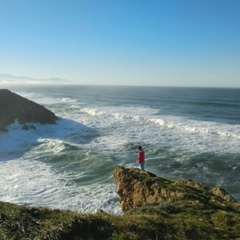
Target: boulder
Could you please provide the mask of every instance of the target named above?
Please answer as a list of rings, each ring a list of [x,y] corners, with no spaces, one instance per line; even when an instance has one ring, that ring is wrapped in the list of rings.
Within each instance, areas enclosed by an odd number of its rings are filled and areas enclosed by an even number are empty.
[[[49,124],[55,124],[58,118],[54,113],[47,109],[45,107],[18,95],[6,89],[0,89],[0,131],[7,131],[6,127],[11,124],[17,119],[20,124],[31,123],[36,122],[34,123]]]
[[[23,130],[27,130],[34,129],[35,131],[36,127],[34,125],[24,124],[22,128]]]

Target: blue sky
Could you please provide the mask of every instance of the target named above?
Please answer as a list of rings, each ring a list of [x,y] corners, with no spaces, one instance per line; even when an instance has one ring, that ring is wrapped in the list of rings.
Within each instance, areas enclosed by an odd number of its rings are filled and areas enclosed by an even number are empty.
[[[0,0],[0,74],[9,74],[15,76],[25,76],[38,79],[55,78],[66,79],[81,84],[141,85],[166,86],[239,87],[240,86],[240,0],[234,0],[144,0],[86,0],[43,0],[39,1],[25,0]]]

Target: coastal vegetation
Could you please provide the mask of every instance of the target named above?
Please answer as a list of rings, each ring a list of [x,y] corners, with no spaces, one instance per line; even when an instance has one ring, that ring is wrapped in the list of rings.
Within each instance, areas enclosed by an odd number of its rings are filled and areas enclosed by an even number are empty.
[[[104,240],[138,240],[167,239],[171,240],[200,239],[218,240],[225,239],[240,239],[240,204],[235,201],[229,194],[222,190],[222,196],[216,195],[213,190],[202,184],[187,184],[187,181],[177,182],[160,178],[148,172],[140,172],[140,170],[131,168],[129,169],[117,166],[114,171],[114,175],[115,181],[120,198],[121,206],[125,203],[133,200],[129,195],[135,196],[138,200],[139,207],[135,207],[133,202],[128,204],[129,208],[124,210],[124,215],[116,215],[99,210],[93,214],[86,214],[64,210],[53,210],[48,208],[40,207],[36,208],[0,202],[0,239],[6,240],[29,239],[78,240],[93,239]],[[176,195],[171,194],[164,200],[165,195],[174,192],[185,192],[185,194]],[[150,197],[155,195],[156,200],[156,191],[158,191],[158,200],[155,201]],[[125,183],[134,188],[125,189]],[[141,195],[145,197],[140,201],[137,195]],[[142,187],[137,189],[136,184]],[[148,187],[149,194],[145,191]]]

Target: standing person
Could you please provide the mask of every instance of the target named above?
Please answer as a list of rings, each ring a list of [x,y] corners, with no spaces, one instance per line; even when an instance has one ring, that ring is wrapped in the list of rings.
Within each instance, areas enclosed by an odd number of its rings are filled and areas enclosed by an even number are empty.
[[[145,153],[140,145],[138,148],[138,163],[140,164],[141,170],[142,171],[146,170],[144,168],[145,157]]]

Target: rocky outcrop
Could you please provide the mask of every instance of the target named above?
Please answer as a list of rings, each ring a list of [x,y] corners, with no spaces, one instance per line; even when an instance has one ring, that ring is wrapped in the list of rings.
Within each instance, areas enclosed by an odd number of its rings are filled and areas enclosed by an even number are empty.
[[[223,205],[229,202],[237,202],[230,194],[226,193],[223,189],[217,188],[212,188],[208,187],[203,184],[197,183],[191,180],[175,181],[165,179],[157,176],[151,173],[146,171],[142,172],[138,169],[134,168],[125,168],[118,165],[114,170],[113,174],[116,186],[117,192],[120,197],[120,205],[123,211],[126,212],[132,209],[141,207],[147,204],[169,202],[167,203],[180,201],[189,204],[201,206],[203,208],[209,208],[214,207],[217,205]]]
[[[22,124],[23,124],[31,122],[31,123],[35,122],[43,124],[55,124],[57,119],[57,118],[54,113],[51,112],[41,105],[40,105],[18,95],[6,89],[0,89],[0,131],[6,131],[6,127],[17,119],[21,125]]]

